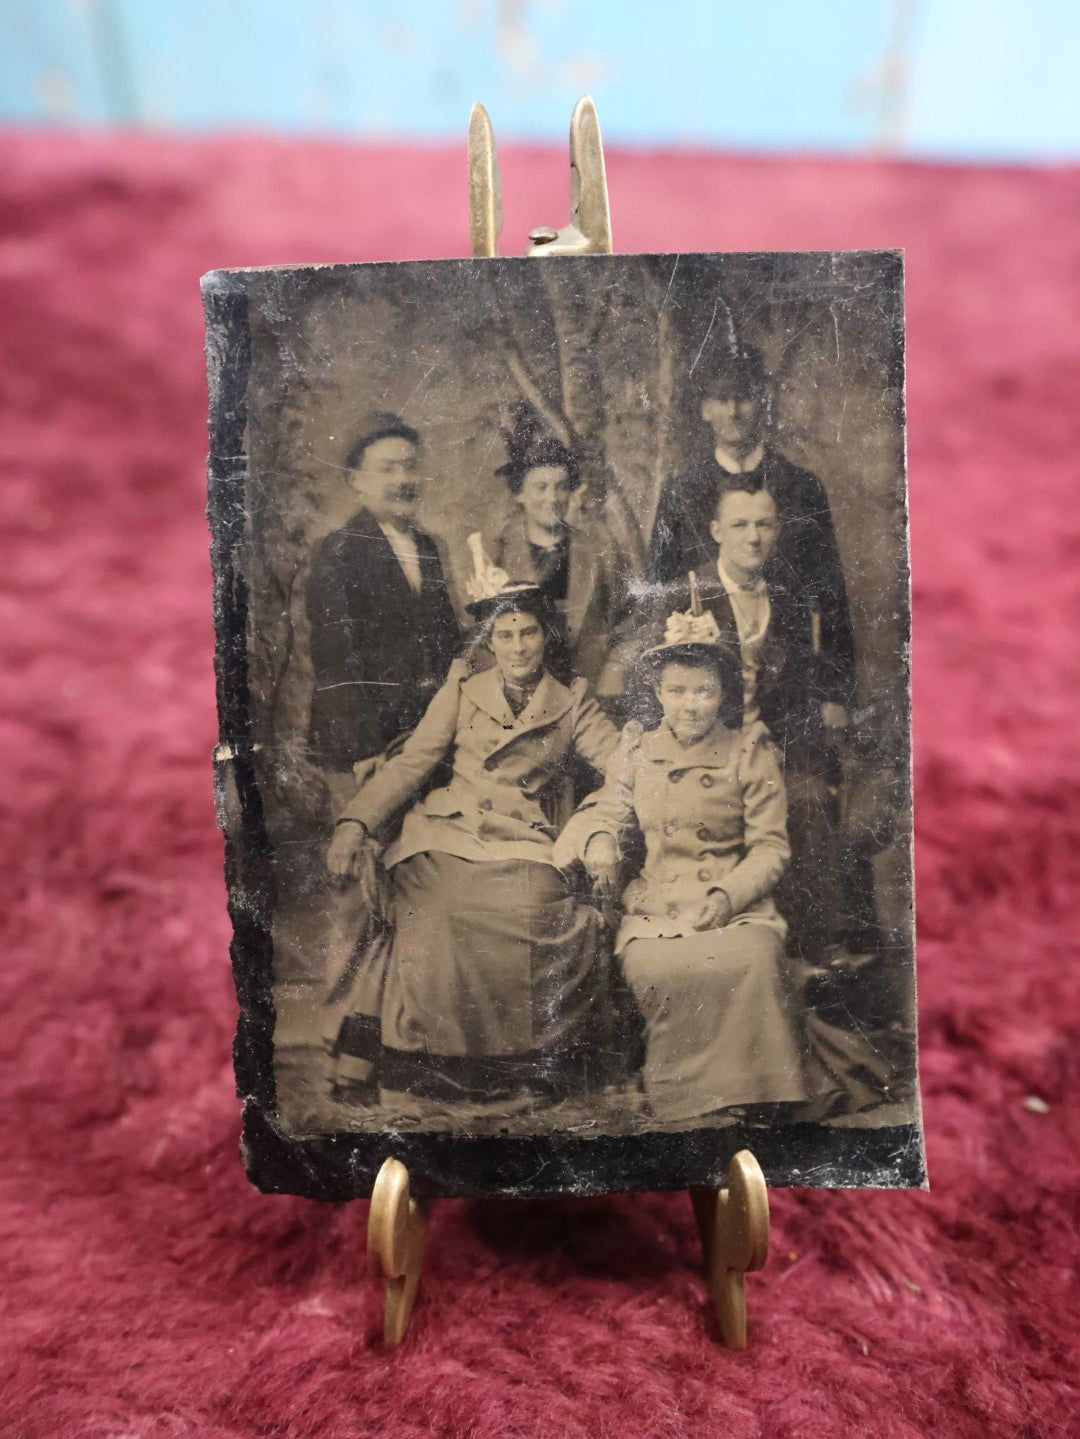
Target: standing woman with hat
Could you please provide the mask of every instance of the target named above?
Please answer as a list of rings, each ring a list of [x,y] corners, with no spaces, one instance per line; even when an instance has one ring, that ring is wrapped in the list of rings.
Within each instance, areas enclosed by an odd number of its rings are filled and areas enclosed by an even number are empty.
[[[579,679],[562,685],[545,668],[545,649],[555,617],[537,586],[513,584],[485,559],[478,536],[471,537],[475,569],[470,608],[495,665],[476,674],[459,661],[408,740],[358,791],[339,817],[327,858],[331,874],[369,884],[379,855],[389,876],[388,945],[360,964],[359,1000],[342,1024],[336,1050],[354,1081],[362,1078],[394,1114],[420,1116],[428,1127],[453,1127],[486,1114],[503,1115],[580,1092],[586,1082],[599,988],[605,978],[598,913],[575,899],[552,859],[555,838],[570,809],[569,762],[578,755],[602,774],[618,743],[617,733]],[[422,797],[423,788],[446,761],[452,777]]]
[[[504,479],[512,501],[505,523],[488,544],[496,565],[518,580],[536,584],[549,599],[557,622],[547,656],[548,670],[564,682],[577,675],[586,679],[601,699],[612,699],[622,693],[622,670],[612,655],[612,634],[626,613],[629,572],[626,557],[613,549],[609,532],[597,525],[592,531],[570,522],[571,501],[582,483],[577,456],[554,436],[539,434],[539,421],[520,410],[506,436],[508,459],[495,473]]]
[[[604,788],[585,800],[556,843],[556,862],[565,867],[581,859],[599,889],[612,892],[624,841],[636,826],[644,840],[645,862],[625,890],[615,950],[645,1020],[644,1090],[647,1108],[656,1122],[680,1125],[732,1106],[798,1103],[809,1097],[795,997],[785,985],[784,925],[771,896],[789,859],[783,783],[774,750],[762,723],[742,727],[743,687],[736,649],[722,644],[713,615],[701,612],[692,575],[692,611],[669,617],[663,644],[648,652],[646,661],[663,718],[648,732],[637,721],[627,725]]]

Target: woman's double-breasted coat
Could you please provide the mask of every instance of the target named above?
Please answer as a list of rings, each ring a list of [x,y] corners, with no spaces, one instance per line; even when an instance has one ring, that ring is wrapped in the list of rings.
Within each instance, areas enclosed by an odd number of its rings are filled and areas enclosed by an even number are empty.
[[[470,860],[523,859],[551,863],[553,841],[572,804],[569,759],[577,754],[603,774],[618,745],[618,732],[589,695],[587,683],[579,678],[566,687],[545,672],[524,711],[515,717],[506,699],[497,668],[472,675],[458,662],[404,746],[366,781],[341,816],[359,820],[374,834],[419,794],[442,760],[452,758],[453,773],[449,783],[433,789],[408,810],[398,837],[383,858],[387,869],[420,852],[435,851]]]
[[[623,897],[624,916],[617,938],[617,952],[635,938],[673,938],[693,933],[693,921],[708,898],[721,890],[729,897],[734,923],[761,922],[784,934],[784,925],[770,897],[789,859],[784,786],[774,748],[760,722],[737,731],[717,722],[707,736],[691,746],[682,746],[665,724],[643,733],[639,724],[628,724],[603,788],[583,801],[556,843],[555,862],[563,867],[583,857],[590,837],[606,833],[620,840],[636,820],[644,838],[646,857],[640,873],[627,887]]]

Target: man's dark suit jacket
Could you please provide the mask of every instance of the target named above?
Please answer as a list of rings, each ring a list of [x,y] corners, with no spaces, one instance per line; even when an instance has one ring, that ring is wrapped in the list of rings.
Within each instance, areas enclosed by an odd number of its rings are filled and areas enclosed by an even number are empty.
[[[807,613],[818,612],[820,628],[820,659],[817,682],[824,700],[850,706],[855,694],[854,641],[844,576],[825,489],[818,477],[795,466],[776,450],[766,447],[758,473],[776,501],[781,526],[775,551],[765,575],[771,590],[783,591]],[[683,579],[690,570],[715,574],[717,547],[709,532],[719,491],[726,476],[711,454],[666,483],[660,498],[647,561],[647,579],[664,584]]]
[[[347,525],[326,537],[316,549],[308,579],[307,598],[315,687],[312,700],[309,740],[312,759],[329,769],[347,771],[355,761],[380,752],[392,740],[413,727],[444,680],[461,638],[436,545],[428,533],[413,530],[423,580],[419,594],[411,588],[389,543],[373,516],[363,509]]]
[[[813,610],[800,598],[775,583],[769,585],[770,613],[769,624],[759,650],[756,697],[761,719],[784,755],[794,755],[797,763],[820,750],[826,738],[821,716],[821,704],[834,696],[839,685],[830,660],[823,652],[815,652]],[[725,641],[738,652],[739,642],[735,612],[718,576],[715,558],[709,570],[699,575],[699,594],[703,608],[711,612]],[[683,611],[690,606],[688,586],[677,604]]]

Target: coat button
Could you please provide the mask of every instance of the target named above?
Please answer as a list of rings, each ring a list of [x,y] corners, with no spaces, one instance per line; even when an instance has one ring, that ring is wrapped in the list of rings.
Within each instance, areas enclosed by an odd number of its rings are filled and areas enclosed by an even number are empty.
[[[684,771],[678,770],[674,770],[669,772],[668,778],[671,783],[678,783],[683,776]]]
[[[493,804],[491,799],[486,797],[479,802],[479,807],[481,811],[488,812],[492,810]]]
[[[703,788],[711,788],[715,782],[714,777],[709,773],[703,773],[700,778],[700,783]]]
[[[697,877],[700,882],[707,882],[712,876],[711,871],[708,869],[703,867],[697,871]]]
[[[710,830],[704,827],[700,827],[697,831],[696,834],[698,840],[704,842],[708,842],[712,840],[713,836]]]
[[[667,913],[668,917],[673,919],[677,917],[678,913],[678,905],[675,903],[670,903],[667,907]]]

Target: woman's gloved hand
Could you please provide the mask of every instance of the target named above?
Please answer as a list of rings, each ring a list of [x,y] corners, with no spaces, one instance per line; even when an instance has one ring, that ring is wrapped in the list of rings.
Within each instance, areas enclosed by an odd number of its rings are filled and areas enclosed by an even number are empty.
[[[379,845],[360,821],[339,821],[326,854],[326,861],[328,872],[343,885],[355,883],[358,889],[358,897],[370,912],[377,913],[380,908],[380,890],[378,873]]]
[[[595,894],[605,904],[612,900],[617,886],[619,859],[618,844],[610,834],[593,835],[586,846],[583,861]]]
[[[721,890],[710,895],[693,920],[694,931],[704,931],[721,928],[732,919],[732,906],[727,893]]]

